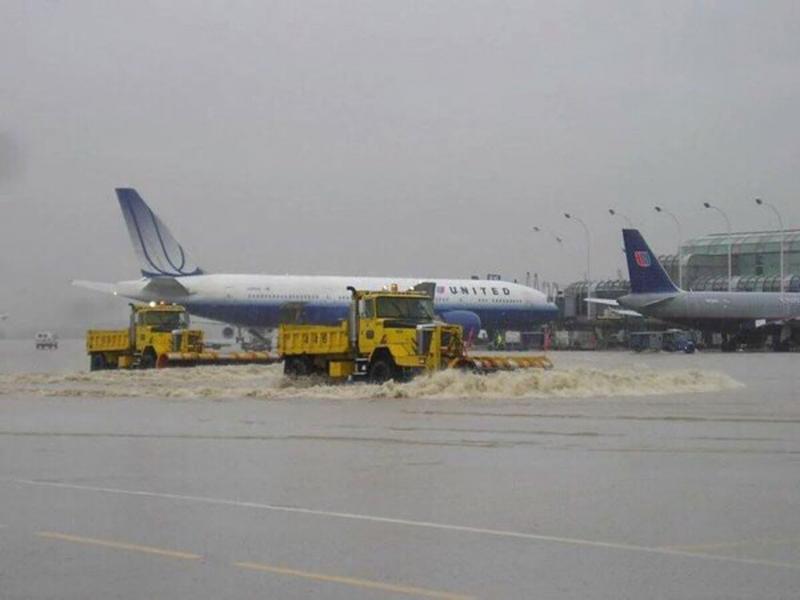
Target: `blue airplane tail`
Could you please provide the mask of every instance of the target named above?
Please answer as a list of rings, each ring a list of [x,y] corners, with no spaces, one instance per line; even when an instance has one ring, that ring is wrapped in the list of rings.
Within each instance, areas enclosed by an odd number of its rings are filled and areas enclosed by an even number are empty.
[[[116,193],[143,276],[148,277],[178,277],[203,274],[203,272],[190,258],[165,225],[148,206],[134,188],[117,188]]]
[[[632,293],[636,294],[653,293],[663,293],[678,292],[679,288],[675,285],[650,249],[643,237],[637,229],[623,229],[623,235]]]

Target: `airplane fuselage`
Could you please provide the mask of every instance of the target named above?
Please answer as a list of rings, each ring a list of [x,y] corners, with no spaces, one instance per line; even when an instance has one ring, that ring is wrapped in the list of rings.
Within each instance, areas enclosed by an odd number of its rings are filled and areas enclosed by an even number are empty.
[[[625,308],[636,311],[646,316],[701,328],[713,326],[717,329],[723,330],[728,329],[733,330],[760,320],[777,320],[800,317],[800,294],[795,293],[761,292],[679,292],[629,294],[618,299],[618,303]]]
[[[557,309],[540,291],[515,283],[495,280],[322,276],[214,274],[175,278],[187,292],[178,294],[147,286],[151,279],[121,282],[116,285],[118,295],[142,301],[167,300],[184,304],[192,315],[248,327],[276,327],[289,311],[301,311],[305,320],[321,323],[334,323],[346,317],[350,299],[347,286],[359,289],[381,289],[396,283],[400,289],[408,289],[421,282],[435,282],[434,304],[437,314],[446,320],[456,313],[471,313],[478,316],[482,328],[493,330],[529,330],[557,317]]]

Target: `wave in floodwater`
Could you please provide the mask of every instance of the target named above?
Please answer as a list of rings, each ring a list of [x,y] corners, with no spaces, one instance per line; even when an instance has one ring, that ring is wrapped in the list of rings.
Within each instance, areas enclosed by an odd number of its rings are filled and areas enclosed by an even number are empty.
[[[284,376],[281,365],[203,367],[144,371],[123,371],[60,373],[28,373],[0,375],[0,395],[33,395],[57,397],[92,397],[197,398],[225,399],[240,398],[280,399],[303,398],[360,399],[387,398],[458,398],[473,399],[512,398],[579,398],[652,395],[722,391],[736,388],[742,385],[727,375],[711,371],[692,369],[665,370],[642,367],[605,369],[578,367],[546,371],[534,369],[479,375],[457,371],[443,371],[405,383],[388,382],[382,385],[360,384],[330,384],[315,378],[293,380]]]

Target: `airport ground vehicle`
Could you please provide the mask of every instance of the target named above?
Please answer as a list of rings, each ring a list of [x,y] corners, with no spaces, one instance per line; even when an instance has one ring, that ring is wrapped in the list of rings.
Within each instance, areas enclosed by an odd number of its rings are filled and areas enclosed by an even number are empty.
[[[50,331],[40,331],[35,334],[35,349],[58,349],[58,336],[54,333]]]
[[[690,333],[684,330],[678,329],[669,329],[664,331],[651,331],[631,332],[629,340],[629,345],[631,349],[637,352],[650,351],[659,351],[693,353],[696,348],[695,343]]]
[[[182,305],[152,302],[148,304],[132,305],[129,328],[116,330],[89,330],[86,335],[86,350],[90,357],[90,370],[206,365],[268,363],[277,362],[277,357],[263,352],[219,353],[205,348],[202,329],[190,329],[189,316]]]
[[[559,330],[554,333],[552,344],[554,349],[563,350],[598,350],[598,341],[597,336],[594,331],[576,330]]]
[[[419,291],[398,291],[396,285],[387,291],[360,291],[350,288],[351,300],[348,319],[337,325],[284,324],[280,326],[278,341],[279,353],[283,359],[285,373],[295,376],[317,374],[328,376],[331,380],[364,379],[379,383],[392,379],[405,380],[417,374],[449,368],[486,372],[524,368],[552,368],[552,363],[544,356],[521,357],[487,356],[468,356],[465,350],[462,326],[436,322],[430,295]]]

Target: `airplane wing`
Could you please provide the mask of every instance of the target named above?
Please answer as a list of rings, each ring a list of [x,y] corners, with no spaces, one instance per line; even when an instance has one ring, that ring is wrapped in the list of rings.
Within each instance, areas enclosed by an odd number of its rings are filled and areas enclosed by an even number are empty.
[[[628,309],[616,308],[611,308],[611,311],[622,316],[637,317],[642,318],[643,316],[642,314],[636,311]]]
[[[74,286],[99,292],[116,295],[117,294],[116,285],[112,283],[96,282],[84,280],[74,280],[70,283]]]
[[[603,298],[585,298],[584,301],[588,303],[601,305],[609,307],[612,312],[621,316],[638,317],[644,317],[641,313],[633,310],[622,308],[616,300]]]
[[[599,298],[590,297],[592,298],[585,298],[584,301],[588,303],[606,305],[604,306],[618,307],[620,306],[618,302],[613,299]]]

